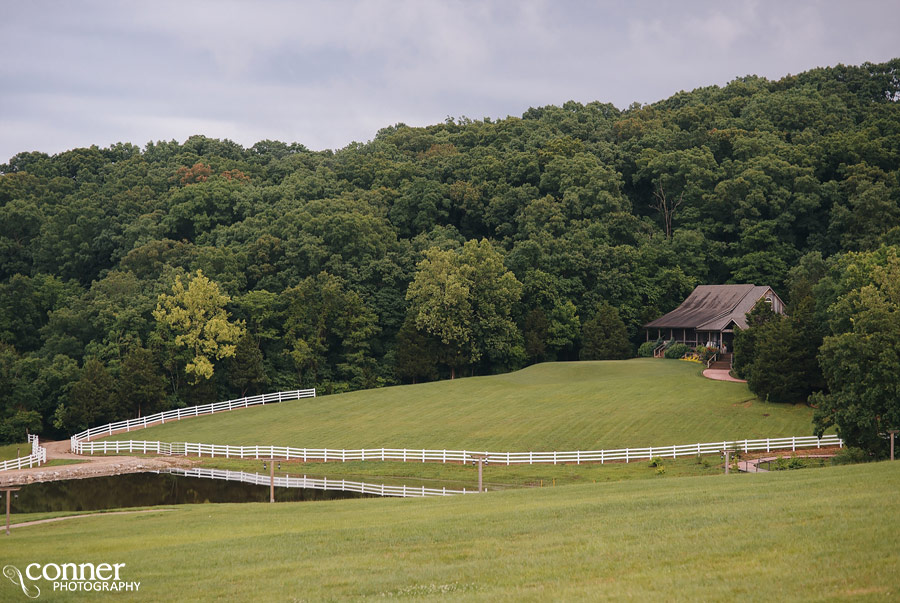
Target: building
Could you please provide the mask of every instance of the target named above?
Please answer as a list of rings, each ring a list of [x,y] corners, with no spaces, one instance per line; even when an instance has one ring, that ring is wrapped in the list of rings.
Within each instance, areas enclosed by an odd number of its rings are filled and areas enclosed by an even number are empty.
[[[644,325],[648,342],[651,338],[677,341],[693,347],[710,344],[728,351],[732,350],[734,327],[747,328],[746,315],[759,300],[764,299],[771,304],[774,312],[784,315],[784,304],[771,287],[748,284],[737,284],[733,285],[698,285],[678,308],[651,322]]]

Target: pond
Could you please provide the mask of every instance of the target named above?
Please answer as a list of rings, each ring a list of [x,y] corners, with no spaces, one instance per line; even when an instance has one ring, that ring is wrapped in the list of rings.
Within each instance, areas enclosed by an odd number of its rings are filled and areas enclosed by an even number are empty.
[[[67,511],[87,511],[129,507],[180,504],[262,502],[269,502],[269,487],[237,482],[151,473],[139,473],[126,475],[39,483],[24,485],[12,500],[12,513],[25,513]],[[360,494],[348,492],[275,487],[275,502],[313,501],[360,498]]]

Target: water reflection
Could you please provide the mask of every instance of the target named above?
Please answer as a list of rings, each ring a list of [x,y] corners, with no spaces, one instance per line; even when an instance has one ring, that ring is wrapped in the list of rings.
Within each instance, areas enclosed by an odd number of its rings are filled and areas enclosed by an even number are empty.
[[[12,512],[17,513],[99,510],[124,507],[227,502],[269,502],[269,487],[236,482],[176,476],[167,474],[142,473],[117,476],[70,480],[24,485],[18,493],[18,497],[12,500]],[[363,495],[347,492],[275,487],[275,502],[312,501],[359,498]]]

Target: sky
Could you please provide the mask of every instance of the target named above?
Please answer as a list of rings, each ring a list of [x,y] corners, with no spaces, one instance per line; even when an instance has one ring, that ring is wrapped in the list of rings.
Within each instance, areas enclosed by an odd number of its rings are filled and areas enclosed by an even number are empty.
[[[380,128],[401,122],[418,127],[464,116],[474,119],[519,116],[529,108],[567,102],[610,102],[620,108],[664,99],[681,90],[727,83],[737,77],[756,75],[774,79],[820,66],[881,62],[900,56],[900,1],[647,1],[597,2],[567,0],[445,1],[414,0],[236,1],[0,0],[0,164],[23,150],[55,154],[72,148],[128,142],[141,146],[155,140],[183,140],[194,134],[230,139],[247,147],[265,139],[300,143],[316,151],[371,140]]]

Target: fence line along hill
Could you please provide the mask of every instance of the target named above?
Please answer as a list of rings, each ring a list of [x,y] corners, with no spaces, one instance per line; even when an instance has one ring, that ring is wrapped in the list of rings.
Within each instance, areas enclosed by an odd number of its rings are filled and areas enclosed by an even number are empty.
[[[703,378],[695,363],[647,359],[542,364],[509,374],[378,389],[303,399],[155,425],[137,437],[130,433],[112,434],[111,439],[180,442],[320,448],[446,448],[479,450],[593,450],[802,435],[811,435],[811,408],[767,403],[755,399],[744,384],[715,382]]]

